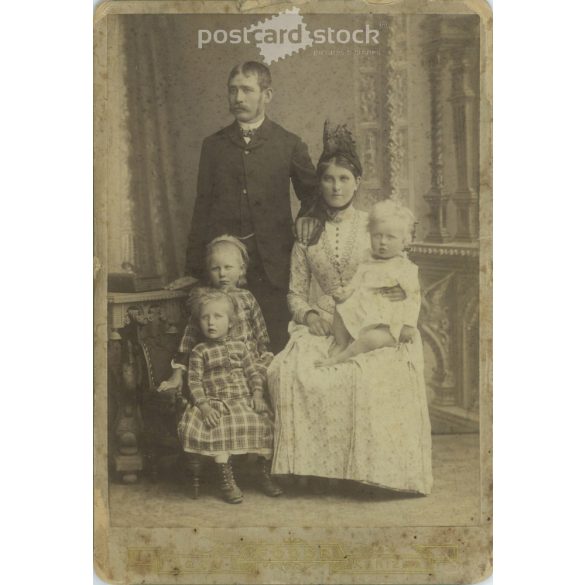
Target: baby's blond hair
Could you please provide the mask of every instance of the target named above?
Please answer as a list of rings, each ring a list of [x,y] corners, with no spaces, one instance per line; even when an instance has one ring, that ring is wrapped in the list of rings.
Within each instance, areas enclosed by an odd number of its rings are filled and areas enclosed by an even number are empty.
[[[396,221],[402,224],[404,229],[405,243],[408,244],[412,242],[414,235],[414,230],[416,222],[414,214],[406,207],[401,204],[389,199],[385,199],[374,204],[369,214],[368,221],[368,231],[371,231],[374,225],[380,222]]]

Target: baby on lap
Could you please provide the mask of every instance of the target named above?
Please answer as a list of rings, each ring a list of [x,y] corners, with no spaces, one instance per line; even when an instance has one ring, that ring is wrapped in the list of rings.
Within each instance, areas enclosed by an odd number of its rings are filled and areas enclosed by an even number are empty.
[[[412,239],[415,219],[410,210],[390,200],[385,200],[374,205],[369,216],[368,227],[371,243],[369,258],[359,265],[357,272],[348,287],[340,287],[333,295],[336,305],[332,327],[335,342],[327,359],[316,362],[316,366],[331,366],[348,360],[357,355],[377,349],[413,341],[417,333],[417,324],[421,300],[417,266],[406,257],[405,250]],[[399,285],[406,295],[403,301],[392,301],[383,294],[384,290]]]

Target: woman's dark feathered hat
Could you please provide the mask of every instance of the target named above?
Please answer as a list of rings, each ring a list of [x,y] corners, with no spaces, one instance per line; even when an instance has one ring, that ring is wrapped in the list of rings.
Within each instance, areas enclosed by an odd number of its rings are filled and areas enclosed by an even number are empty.
[[[336,157],[344,158],[354,167],[356,176],[362,176],[362,167],[356,149],[356,144],[351,133],[346,124],[340,125],[333,127],[328,118],[324,123],[323,138],[323,151],[319,159],[319,165]]]

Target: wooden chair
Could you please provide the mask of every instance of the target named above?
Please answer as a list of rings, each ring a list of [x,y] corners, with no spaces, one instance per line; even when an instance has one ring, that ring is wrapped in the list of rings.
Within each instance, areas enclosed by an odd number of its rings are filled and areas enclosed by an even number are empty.
[[[158,392],[157,390],[161,382],[169,378],[172,373],[171,362],[176,346],[173,339],[166,340],[160,337],[148,337],[139,342],[142,354],[142,381],[139,401],[143,424],[141,440],[145,459],[146,468],[153,480],[158,480],[160,467],[159,463],[162,457],[169,455],[175,456],[181,461],[182,451],[177,434],[177,426],[186,406],[187,402],[181,392]]]

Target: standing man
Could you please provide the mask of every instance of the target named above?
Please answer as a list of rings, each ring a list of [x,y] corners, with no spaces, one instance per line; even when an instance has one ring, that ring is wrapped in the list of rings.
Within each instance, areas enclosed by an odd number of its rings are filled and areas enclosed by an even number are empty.
[[[236,236],[246,245],[250,259],[247,275],[248,287],[259,303],[264,315],[274,351],[278,351],[286,345],[289,314],[286,298],[289,281],[290,255],[293,244],[293,220],[290,208],[290,181],[301,204],[300,216],[306,214],[315,201],[318,183],[307,147],[300,138],[266,117],[265,110],[273,98],[269,68],[258,62],[250,61],[233,67],[228,79],[228,98],[230,111],[235,119],[231,125],[206,138],[203,143],[201,152],[195,205],[187,249],[185,274],[200,278],[205,274],[205,245],[214,238],[224,234]]]

